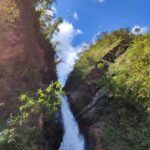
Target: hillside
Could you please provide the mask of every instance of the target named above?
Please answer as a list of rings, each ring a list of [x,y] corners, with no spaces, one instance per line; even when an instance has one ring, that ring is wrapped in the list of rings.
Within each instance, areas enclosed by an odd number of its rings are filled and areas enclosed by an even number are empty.
[[[92,150],[146,150],[150,148],[150,110],[149,112],[150,91],[150,33],[143,35],[138,35],[136,36],[132,34],[126,29],[122,29],[109,33],[102,33],[98,38],[95,44],[92,45],[89,49],[82,54],[79,60],[76,64],[67,82],[66,89],[73,111],[87,140],[87,149]]]
[[[48,86],[51,82],[57,80],[55,64],[55,53],[54,49],[49,41],[45,36],[42,31],[40,19],[40,13],[35,10],[35,2],[39,2],[38,1],[26,0],[1,0],[0,3],[0,150],[25,149],[31,148],[32,149],[38,147],[47,146],[51,145],[51,147],[56,146],[55,142],[59,141],[60,133],[57,126],[53,120],[50,126],[49,122],[50,118],[46,123],[43,113],[43,110],[39,110],[38,116],[34,111],[34,117],[30,120],[27,121],[27,115],[31,115],[31,111],[28,107],[32,108],[33,113],[33,104],[37,105],[38,102],[34,100],[31,103],[31,97],[28,100],[27,105],[25,105],[27,99],[23,102],[20,102],[23,98],[19,98],[21,94],[27,93],[29,97],[30,95],[35,97],[36,91],[40,88],[44,88]],[[57,132],[59,132],[57,138],[55,140],[54,133],[57,136]],[[39,108],[43,107],[41,100]],[[51,140],[48,145],[46,140]],[[47,126],[48,130],[44,128]],[[50,107],[52,112],[53,109]],[[49,134],[49,129],[51,131]],[[41,3],[44,1],[40,1]],[[56,85],[54,84],[52,87]],[[26,98],[27,96],[23,96]],[[26,106],[22,106],[23,104]],[[41,143],[41,139],[43,140]]]

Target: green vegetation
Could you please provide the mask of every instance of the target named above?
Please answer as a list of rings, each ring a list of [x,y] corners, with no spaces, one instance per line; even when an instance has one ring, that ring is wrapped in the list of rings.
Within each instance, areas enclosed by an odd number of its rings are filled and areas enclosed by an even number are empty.
[[[80,59],[75,66],[75,70],[77,69],[79,74],[82,78],[86,77],[86,76],[91,70],[91,69],[95,67],[100,59],[112,49],[116,46],[123,40],[125,39],[127,41],[131,38],[131,34],[130,36],[129,33],[128,29],[121,29],[117,31],[115,31],[112,33],[111,34],[106,32],[102,33],[97,37],[99,39],[96,42],[96,44],[92,45],[88,51],[86,51],[82,54]]]
[[[122,30],[115,31],[111,33],[104,33],[98,37],[96,44],[92,45],[89,50],[83,53],[80,60],[76,63],[74,74],[80,73],[80,78],[78,78],[78,82],[81,82],[84,78],[84,82],[87,83],[92,82],[89,76],[93,68],[104,70],[103,69],[105,62],[109,66],[104,75],[99,74],[99,79],[93,82],[97,84],[96,90],[99,86],[100,89],[105,87],[109,91],[105,98],[103,103],[99,103],[93,108],[96,112],[91,117],[86,116],[86,122],[88,118],[91,123],[101,122],[105,124],[101,135],[98,135],[102,138],[100,142],[104,150],[150,150],[150,32],[145,35],[133,35],[126,30],[120,29]],[[104,61],[102,60],[105,55],[122,40],[126,40],[126,51],[122,51],[123,48],[121,44],[116,54],[116,60],[112,63],[106,60]],[[84,107],[91,102],[91,95],[86,93],[82,93],[82,97],[77,99],[78,101],[80,109]],[[117,54],[123,52],[121,56]],[[75,75],[70,76],[74,77]]]
[[[102,69],[104,67],[104,63],[99,63],[97,66],[98,69]]]
[[[57,29],[58,25],[62,22],[62,19],[60,18],[56,19],[55,16],[55,11],[53,7],[52,8],[52,4],[56,1],[54,0],[47,0],[39,1],[41,0],[36,0],[35,4],[35,8],[37,12],[38,11],[40,15],[39,19],[40,23],[40,24],[42,35],[43,33],[46,39],[51,39],[53,34]]]
[[[104,135],[103,139],[105,144],[105,148],[111,150],[109,149],[125,150],[123,149],[132,150],[149,150],[150,148],[150,106],[150,43],[150,32],[146,35],[135,36],[132,42],[132,44],[128,49],[125,54],[118,59],[115,64],[111,65],[109,70],[105,78],[100,80],[105,80],[105,85],[107,85],[110,90],[114,95],[114,99],[105,106],[103,113],[111,112],[112,116],[111,120],[106,120],[106,127],[104,131]]]
[[[150,135],[149,137],[150,129],[150,117],[149,119],[150,114],[147,113],[145,109],[140,103],[136,102],[130,98],[118,98],[116,97],[105,104],[100,106],[97,110],[97,118],[98,116],[100,121],[104,121],[105,125],[101,139],[102,140],[101,142],[105,150],[149,150],[150,144]]]
[[[149,100],[150,98],[150,42],[150,34],[149,34],[142,36],[138,36],[134,38],[132,45],[123,56],[119,58],[115,64],[110,67],[110,72],[113,73],[112,83],[114,86],[113,90],[114,89],[118,95],[128,95],[140,100]]]
[[[57,30],[58,25],[62,22],[61,18],[55,19],[55,11],[53,9],[52,4],[56,1],[54,0],[32,0],[35,8],[39,14],[39,18],[42,35],[43,33],[47,39],[49,39],[51,38],[53,33]],[[14,0],[1,0],[0,5],[0,26],[2,27],[6,27],[8,24],[13,23],[18,19],[21,14],[21,13],[16,1]]]
[[[9,150],[13,149],[14,150],[18,150],[37,149],[38,147],[43,145],[45,141],[45,139],[44,135],[47,129],[45,127],[45,123],[49,121],[50,119],[54,121],[50,122],[53,124],[54,122],[55,112],[59,109],[60,103],[60,97],[63,93],[60,83],[56,82],[54,83],[53,83],[48,87],[45,90],[39,89],[36,94],[32,96],[28,96],[28,94],[22,94],[19,98],[19,102],[20,100],[21,104],[19,108],[19,113],[16,115],[11,115],[8,121],[8,128],[5,129],[0,132],[0,150]]]
[[[24,73],[28,73],[30,79],[30,74],[35,75],[32,81],[26,84],[24,81],[15,83],[14,93],[7,93],[14,98],[11,99],[16,107],[11,106],[7,108],[9,104],[5,104],[7,114],[7,109],[13,113],[9,118],[0,117],[0,150],[25,150],[30,149],[35,150],[40,149],[44,145],[49,146],[52,142],[53,146],[56,139],[54,138],[55,131],[49,131],[50,129],[52,130],[56,124],[56,120],[55,115],[60,107],[60,95],[63,94],[60,84],[57,82],[52,84],[45,89],[39,89],[35,94],[35,89],[39,88],[39,81],[36,80],[42,78],[42,72],[38,70],[40,66],[39,62],[33,61],[33,66],[25,68],[20,68],[19,64],[16,64],[12,70],[14,69],[14,76]],[[24,13],[24,9],[21,7],[29,7],[29,13],[32,13],[31,16],[34,22],[33,26],[35,26],[35,32],[38,32],[38,34],[34,34],[36,39],[39,39],[40,44],[39,44],[42,49],[45,50],[46,55],[46,59],[51,58],[51,61],[48,63],[53,63],[54,51],[49,39],[50,39],[54,31],[56,30],[60,20],[59,21],[55,19],[55,15],[52,13],[46,13],[52,11],[52,4],[55,0],[32,0],[27,1],[5,0],[0,0],[0,29],[3,33],[3,27],[7,29],[6,27],[16,22],[20,16],[23,21],[24,17],[21,13]],[[5,74],[5,68],[2,66],[0,66],[0,77]],[[37,5],[42,6],[40,10],[38,10],[35,14],[34,9]],[[20,92],[21,94],[24,90],[28,92],[23,94],[19,97],[19,102],[17,102],[18,96]],[[51,70],[55,70],[55,65],[48,64]],[[0,102],[0,109],[3,108],[4,110],[4,104]],[[40,23],[38,25],[38,18]],[[52,137],[47,137],[51,135],[52,133]]]
[[[14,23],[20,15],[20,12],[16,3],[15,0],[1,0],[0,5],[0,25],[5,25],[9,23]]]

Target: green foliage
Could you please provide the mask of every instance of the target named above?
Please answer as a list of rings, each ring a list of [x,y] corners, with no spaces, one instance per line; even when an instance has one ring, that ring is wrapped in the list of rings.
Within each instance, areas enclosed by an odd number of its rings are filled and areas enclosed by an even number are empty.
[[[104,63],[99,63],[97,66],[98,69],[102,69],[104,67]]]
[[[99,135],[102,141],[99,141],[105,150],[150,150],[150,33],[143,35],[139,35],[137,36],[130,34],[128,30],[120,29],[122,30],[115,31],[111,33],[103,33],[97,37],[98,39],[95,44],[90,47],[90,49],[83,53],[80,59],[76,64],[74,73],[78,73],[79,75],[76,82],[84,81],[86,83],[90,84],[89,80],[90,72],[93,68],[103,69],[103,63],[99,63],[105,54],[106,54],[121,41],[125,41],[128,47],[126,51],[120,56],[116,54],[118,57],[115,62],[111,64],[106,62],[109,67],[103,76],[100,74],[97,84],[96,88],[105,88],[109,91],[107,95],[97,103],[92,110],[95,110],[92,115],[86,115],[86,121],[95,124],[96,122],[100,122],[104,123],[103,132]],[[91,103],[93,93],[88,92],[88,94],[82,91],[82,96],[76,100],[80,101],[79,102],[79,110]],[[119,53],[122,52],[122,44],[119,48]]]
[[[14,129],[5,129],[7,130],[2,130],[4,131],[0,132],[0,150],[2,150],[3,147],[3,150],[6,150],[6,148],[11,149],[7,147],[9,146],[7,145],[11,145],[13,148],[15,145],[15,136]]]
[[[102,143],[106,150],[134,150],[145,150],[149,149],[150,145],[150,102],[150,43],[150,32],[146,35],[135,36],[132,43],[128,49],[115,63],[111,65],[106,75],[104,76],[98,81],[100,86],[106,86],[112,92],[114,96],[114,100],[113,100],[106,105],[102,107],[102,105],[99,109],[97,118],[103,119],[106,125],[103,132]]]
[[[111,33],[109,33],[105,32],[101,34],[97,37],[97,40],[95,44],[91,46],[89,50],[85,51],[81,56],[80,59],[75,66],[75,70],[78,70],[79,73],[82,78],[87,77],[85,76],[89,73],[91,69],[95,67],[100,59],[112,49],[116,46],[123,40],[130,40],[131,36],[129,33],[130,32],[126,29],[122,29],[115,31]]]
[[[138,36],[134,38],[132,46],[131,46],[123,56],[119,58],[115,64],[111,66],[110,71],[112,75],[113,73],[113,77],[111,80],[114,87],[113,89],[120,95],[129,95],[135,97],[136,99],[143,100],[150,100],[150,43],[150,37],[148,33],[147,35],[143,36]]]
[[[28,94],[23,94],[19,97],[19,101],[22,103],[20,107],[19,108],[20,113],[17,115],[11,115],[8,121],[8,129],[6,129],[0,132],[0,150],[6,150],[4,149],[11,150],[12,147],[13,149],[14,150],[18,150],[19,146],[19,150],[34,149],[36,150],[38,146],[42,145],[44,141],[44,137],[43,132],[39,127],[40,125],[39,118],[40,120],[40,116],[43,112],[44,122],[45,122],[55,117],[55,112],[59,109],[60,103],[60,96],[64,93],[59,82],[54,82],[44,90],[40,89],[37,91],[36,95],[32,96],[28,96]]]
[[[5,25],[9,23],[14,23],[20,15],[20,12],[16,3],[14,0],[1,0],[0,3],[0,25]]]
[[[56,19],[55,16],[55,11],[52,5],[55,1],[56,0],[42,0],[44,1],[37,0],[35,4],[35,8],[37,12],[38,11],[40,15],[39,19],[41,28],[41,31],[44,35],[46,39],[51,39],[53,34],[56,30],[58,30],[57,26],[58,28],[58,26],[62,21],[62,19],[60,18]]]
[[[150,123],[149,114],[148,114],[143,106],[129,97],[124,98],[120,97],[121,98],[115,98],[99,108],[98,113],[97,111],[98,115],[102,116],[100,118],[102,122],[102,119],[105,123],[105,127],[102,136],[102,143],[106,150],[147,150],[150,146],[150,138],[149,134],[150,128]]]
[[[107,32],[103,32],[101,33],[97,36],[97,40],[103,39],[107,39],[107,43],[108,45],[114,43],[116,40],[121,39],[119,40],[124,40],[124,39],[128,41],[128,39],[129,41],[131,37],[129,29],[127,29],[121,28],[121,29],[113,31],[112,33]]]
[[[44,90],[40,89],[38,91],[36,96],[32,97],[31,97],[26,94],[22,94],[19,98],[20,101],[24,103],[23,104],[19,109],[24,120],[29,118],[29,116],[35,115],[39,115],[39,113],[41,113],[43,109],[47,110],[47,114],[52,114],[58,110],[60,103],[60,94],[64,94],[63,93],[61,89],[61,86],[59,82],[54,82],[56,83],[53,83]]]

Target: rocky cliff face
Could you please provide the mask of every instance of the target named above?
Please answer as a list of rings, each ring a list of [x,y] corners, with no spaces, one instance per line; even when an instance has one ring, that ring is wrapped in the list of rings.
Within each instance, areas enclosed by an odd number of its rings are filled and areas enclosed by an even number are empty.
[[[11,112],[14,112],[17,105],[17,98],[20,93],[34,90],[38,88],[42,84],[49,84],[52,80],[56,80],[56,75],[54,59],[54,51],[52,47],[53,46],[48,43],[40,32],[40,28],[39,24],[38,15],[34,10],[33,5],[33,1],[29,0],[23,0],[19,1],[12,0],[19,12],[19,14],[16,19],[9,22],[7,20],[0,25],[0,105],[0,113],[3,118],[8,117]],[[1,1],[5,3],[7,1]],[[12,11],[12,13],[16,11]],[[3,12],[3,10],[0,11]]]
[[[146,150],[150,145],[149,131],[150,123],[149,103],[150,99],[149,92],[150,87],[149,85],[150,79],[149,77],[150,71],[148,67],[150,53],[149,48],[150,34],[136,36],[131,34],[127,29],[121,29],[110,33],[106,33],[102,34],[101,38],[97,40],[96,44],[92,45],[89,49],[82,54],[80,60],[76,64],[74,69],[69,78],[65,87],[69,98],[72,109],[79,123],[81,129],[85,136],[87,143],[87,150],[123,150],[127,149],[130,150]]]
[[[84,76],[83,74],[79,74],[79,72],[83,69],[79,70],[78,69],[78,63],[81,63],[79,59],[79,61],[75,67],[74,71],[71,74],[68,80],[65,88],[67,92],[70,102],[73,111],[76,117],[79,122],[80,127],[86,138],[87,142],[87,149],[92,150],[99,150],[103,149],[101,143],[102,139],[101,139],[103,131],[104,126],[104,122],[98,119],[96,114],[98,109],[106,103],[112,98],[112,94],[104,87],[99,86],[96,82],[106,74],[110,64],[115,63],[115,60],[119,57],[127,50],[128,46],[128,41],[124,40],[120,41],[116,43],[118,44],[112,45],[109,49],[109,45],[107,52],[101,56],[100,54],[99,57],[95,63],[93,63],[93,65],[88,73]],[[82,59],[89,52],[85,52],[81,58]],[[91,58],[92,60],[92,56],[90,56]],[[99,66],[98,64],[100,64],[100,68]]]

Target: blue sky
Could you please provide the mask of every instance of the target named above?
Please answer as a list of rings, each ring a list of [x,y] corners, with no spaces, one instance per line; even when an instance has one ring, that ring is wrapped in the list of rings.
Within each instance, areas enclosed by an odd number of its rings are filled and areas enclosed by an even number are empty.
[[[62,85],[64,85],[69,73],[73,70],[74,65],[79,58],[79,54],[83,52],[86,46],[88,49],[89,44],[85,43],[91,43],[96,35],[101,32],[107,31],[111,31],[116,29],[130,27],[133,34],[138,34],[135,32],[135,28],[141,28],[140,34],[146,33],[150,24],[150,0],[57,0],[55,7],[56,11],[56,15],[64,20],[58,27],[60,32],[55,32],[52,39],[53,44],[55,44],[56,48],[56,53],[58,61],[60,62],[57,67],[58,78],[62,81]]]
[[[142,27],[145,26],[149,26],[150,24],[150,0],[57,0],[56,5],[57,12],[57,16],[61,17],[65,20],[71,23],[75,29],[79,29],[84,33],[79,35],[74,38],[73,43],[74,45],[78,45],[83,42],[90,42],[95,35],[99,32],[108,31],[112,31],[112,30],[124,27],[131,27],[131,28],[136,25],[138,25]]]

